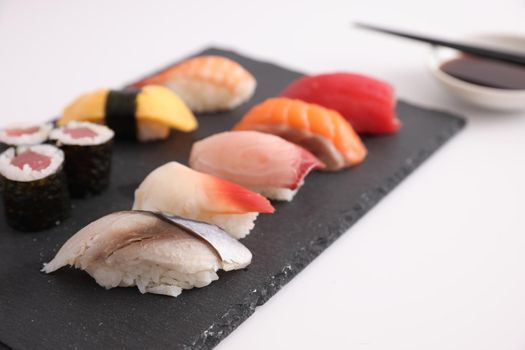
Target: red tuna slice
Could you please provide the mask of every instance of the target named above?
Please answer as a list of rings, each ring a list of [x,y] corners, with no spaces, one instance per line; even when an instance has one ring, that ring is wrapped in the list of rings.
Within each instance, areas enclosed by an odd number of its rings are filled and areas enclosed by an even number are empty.
[[[40,154],[30,150],[28,150],[22,153],[21,153],[11,160],[11,164],[21,169],[23,169],[26,164],[33,170],[39,171],[47,168],[51,163],[51,158],[48,156]]]
[[[302,100],[306,102],[313,103],[338,111],[352,126],[356,132],[363,134],[386,134],[395,133],[401,125],[395,114],[395,107],[396,103],[394,90],[388,83],[362,75],[349,73],[332,73],[303,77],[293,82],[280,94],[283,96]]]
[[[70,135],[73,139],[90,138],[95,138],[98,134],[94,131],[91,129],[87,127],[67,127],[63,129],[63,133]]]
[[[16,137],[20,136],[33,134],[39,131],[41,127],[35,126],[34,127],[16,128],[10,128],[5,130],[6,134],[11,137]]]

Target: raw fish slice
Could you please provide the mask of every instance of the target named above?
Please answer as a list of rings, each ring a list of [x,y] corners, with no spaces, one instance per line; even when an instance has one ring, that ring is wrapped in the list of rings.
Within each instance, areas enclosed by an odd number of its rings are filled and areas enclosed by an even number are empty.
[[[152,77],[141,81],[131,86],[140,87],[150,84],[164,85],[172,90],[180,96],[194,112],[209,112],[232,109],[249,99],[253,95],[256,85],[256,80],[251,74],[235,61],[221,56],[198,56],[171,67]]]
[[[205,286],[218,278],[216,271],[221,268],[227,271],[246,267],[251,261],[251,254],[248,249],[221,230],[214,226],[173,217],[165,217],[160,214],[140,211],[125,211],[110,214],[93,222],[72,236],[61,248],[52,261],[44,265],[43,271],[50,273],[66,265],[71,265],[86,271],[102,286],[108,289],[119,286],[126,287],[136,285],[142,293],[152,293],[176,296],[184,289]]]
[[[278,135],[307,149],[322,161],[326,166],[326,170],[335,171],[361,163],[366,156],[367,151],[359,137],[348,123],[338,112],[316,105],[297,100],[285,98],[270,98],[250,110],[234,128],[234,130],[254,130]]]
[[[193,233],[210,244],[216,251],[222,261],[222,269],[228,271],[238,269],[242,266],[244,268],[251,259],[251,252],[236,240],[232,240],[231,236],[217,226],[198,221],[188,219],[172,215],[157,213],[155,215],[168,220],[181,227]]]
[[[51,163],[51,157],[46,155],[35,152],[29,149],[27,151],[20,153],[14,158],[11,160],[11,164],[17,167],[22,170],[26,167],[33,171],[40,171],[48,168]]]
[[[238,185],[216,177],[198,172],[176,162],[169,162],[150,173],[143,181],[135,192],[135,198],[133,209],[140,210],[156,211],[215,224],[222,228],[236,238],[243,238],[254,226],[253,222],[259,213],[273,213],[274,209],[267,199]]]
[[[303,148],[274,135],[253,131],[235,131],[216,134],[193,144],[189,163],[193,169],[231,181],[255,191],[273,199],[290,201],[297,190],[302,184],[305,177],[311,170],[324,167],[323,163]]]
[[[388,134],[397,132],[401,125],[396,116],[395,109],[396,101],[393,88],[387,83],[367,76],[349,73],[332,73],[300,78],[289,85],[281,94],[284,97],[298,99],[338,111],[352,126],[357,133],[374,134]]]

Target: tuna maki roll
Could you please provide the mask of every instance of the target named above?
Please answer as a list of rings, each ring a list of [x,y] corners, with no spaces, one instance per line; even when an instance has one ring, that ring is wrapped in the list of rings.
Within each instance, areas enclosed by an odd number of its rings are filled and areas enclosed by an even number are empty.
[[[114,134],[112,130],[105,126],[87,122],[71,122],[61,127],[53,130],[50,135],[50,139],[56,142],[56,145],[64,151],[65,155],[65,170],[68,182],[69,190],[72,197],[80,198],[101,193],[108,187],[110,179],[112,151],[112,145]]]
[[[0,129],[0,142],[6,149],[10,146],[33,145],[44,143],[48,138],[48,136],[52,128],[52,124],[50,123],[40,125],[28,125],[30,124],[22,125],[15,125]]]
[[[42,145],[11,147],[0,155],[0,173],[4,179],[4,191],[3,200],[7,223],[12,227],[21,231],[36,231],[46,229],[57,225],[69,215],[70,209],[69,197],[65,175],[63,171],[64,155],[61,150],[51,145]]]
[[[46,141],[53,125],[49,123],[41,125],[23,124],[12,125],[2,129],[0,129],[0,153],[12,146],[31,145],[40,144]],[[3,191],[3,180],[0,175],[0,195]]]

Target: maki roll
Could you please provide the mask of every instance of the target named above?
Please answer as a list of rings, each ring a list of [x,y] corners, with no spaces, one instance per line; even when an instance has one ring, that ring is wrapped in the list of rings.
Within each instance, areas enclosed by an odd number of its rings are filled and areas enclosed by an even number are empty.
[[[96,91],[82,95],[65,108],[61,117],[58,121],[58,125],[64,125],[72,121],[84,121],[100,123],[104,123],[115,132],[115,138],[121,140],[129,140],[150,141],[168,138],[171,127],[184,132],[194,131],[198,125],[195,117],[180,97],[165,87],[150,85],[138,89],[134,88],[119,90],[100,89]]]
[[[44,143],[47,139],[52,127],[51,123],[40,125],[36,125],[22,124],[9,126],[0,130],[0,142],[3,146],[2,150],[11,146],[32,145]]]
[[[66,125],[51,131],[50,138],[65,152],[65,171],[67,176],[69,191],[72,197],[83,197],[100,193],[108,187],[110,178],[112,151],[112,144],[114,133],[112,130],[105,126],[87,122],[71,122]]]
[[[70,210],[69,197],[65,175],[63,171],[64,155],[61,150],[51,145],[36,145],[32,146],[25,146],[13,147],[0,154],[0,172],[4,180],[4,191],[3,200],[7,223],[12,227],[21,231],[35,231],[49,228],[58,224],[69,215]]]

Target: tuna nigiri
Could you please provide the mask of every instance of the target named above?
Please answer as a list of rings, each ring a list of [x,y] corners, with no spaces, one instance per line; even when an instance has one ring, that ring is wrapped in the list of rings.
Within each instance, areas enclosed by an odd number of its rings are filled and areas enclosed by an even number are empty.
[[[131,86],[140,87],[149,84],[156,84],[163,85],[171,89],[180,96],[194,112],[212,112],[222,110],[229,110],[234,108],[246,101],[253,95],[256,85],[256,80],[249,72],[236,62],[225,57],[209,55],[210,56],[199,56],[185,61],[169,68],[152,77],[143,80]]]
[[[171,217],[160,214],[140,211],[124,211],[107,215],[93,222],[72,236],[60,249],[53,260],[44,265],[43,272],[50,273],[66,265],[70,265],[84,270],[94,278],[98,284],[106,288],[137,286],[141,293],[153,293],[177,297],[183,289],[190,289],[194,287],[203,287],[218,279],[217,270],[222,269],[227,271],[243,268],[250,264],[252,255],[249,250],[240,243],[215,226],[176,217]]]
[[[396,100],[393,88],[388,83],[363,75],[348,73],[332,73],[300,78],[289,85],[281,94],[285,97],[299,99],[310,103],[314,103],[338,111],[350,123],[357,133],[374,134],[384,134],[395,133],[400,127],[400,122],[396,116],[395,110]]]
[[[359,137],[345,119],[337,112],[314,104],[310,104],[299,100],[284,98],[271,98],[252,108],[233,129],[238,130],[253,130],[275,134],[304,147],[321,160],[326,166],[326,170],[335,171],[361,163],[368,152]]]
[[[274,209],[267,199],[238,185],[222,179],[196,171],[176,162],[169,162],[150,173],[135,191],[135,198],[133,209],[161,212],[206,222],[217,225],[236,238],[244,238],[254,226],[254,222],[259,213],[273,213]]]
[[[216,134],[193,144],[189,163],[193,169],[225,179],[246,187],[271,199],[291,201],[306,176],[311,170],[324,167],[323,163],[303,148],[274,135],[253,131],[235,131]]]

